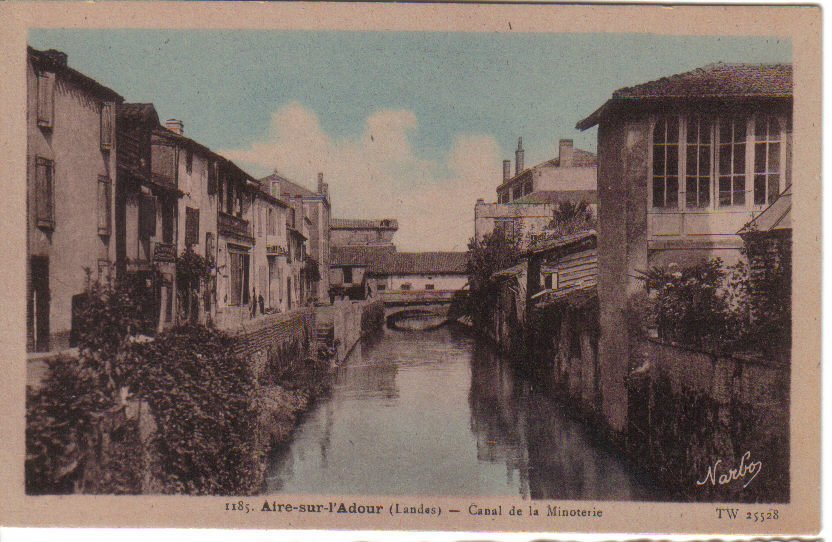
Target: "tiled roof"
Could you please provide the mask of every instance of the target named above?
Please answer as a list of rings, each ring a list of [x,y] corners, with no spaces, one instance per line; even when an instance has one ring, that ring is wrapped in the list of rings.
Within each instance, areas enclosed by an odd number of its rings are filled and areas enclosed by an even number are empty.
[[[398,230],[398,223],[396,219],[346,219],[332,218],[330,221],[330,229],[377,229]]]
[[[393,258],[385,259],[378,268],[371,268],[370,271],[379,274],[438,274],[442,273],[457,274],[465,274],[467,264],[467,252],[413,252],[411,253],[396,253]]]
[[[379,275],[408,274],[466,274],[467,252],[397,252],[395,247],[390,245],[380,246],[359,246],[331,247],[331,266],[347,266],[366,267],[368,273]]]
[[[507,205],[524,203],[535,204],[555,204],[564,201],[570,201],[576,203],[583,201],[589,204],[597,204],[597,190],[572,190],[552,191],[542,190],[536,191],[514,200]]]
[[[396,248],[392,245],[376,245],[374,246],[332,246],[330,256],[331,265],[336,266],[363,266],[375,268],[380,268],[386,260],[393,258],[396,254]]]
[[[584,130],[597,124],[601,116],[613,103],[637,99],[720,98],[791,98],[793,93],[792,64],[729,64],[720,62],[682,73],[665,77],[630,87],[624,87],[613,92],[612,98],[588,117],[578,122],[576,128]]]
[[[776,200],[759,215],[740,230],[738,234],[748,233],[752,231],[767,232],[778,230],[791,230],[791,186],[789,186]]]

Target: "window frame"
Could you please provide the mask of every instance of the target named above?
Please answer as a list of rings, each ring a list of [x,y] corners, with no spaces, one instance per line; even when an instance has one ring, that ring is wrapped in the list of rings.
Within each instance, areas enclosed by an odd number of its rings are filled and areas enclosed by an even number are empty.
[[[752,110],[747,112],[713,111],[706,113],[687,111],[673,114],[678,120],[678,185],[677,202],[675,206],[665,207],[654,206],[654,166],[655,130],[657,121],[668,116],[655,114],[649,118],[647,181],[648,213],[653,214],[675,214],[713,212],[735,212],[745,210],[757,212],[766,208],[772,201],[767,176],[765,204],[754,203],[754,182],[756,171],[756,150],[757,144],[756,123],[760,115],[776,119],[779,130],[777,143],[779,143],[778,184],[776,197],[785,189],[788,177],[787,166],[787,148],[789,136],[788,123],[788,114],[777,110]],[[724,119],[736,118],[737,116],[744,117],[746,123],[744,165],[744,204],[721,205],[719,201],[719,147],[722,143],[719,125]],[[687,183],[688,172],[687,157],[687,137],[689,120],[698,116],[707,119],[710,125],[709,203],[704,206],[688,206]],[[773,172],[767,171],[766,175],[773,175]]]

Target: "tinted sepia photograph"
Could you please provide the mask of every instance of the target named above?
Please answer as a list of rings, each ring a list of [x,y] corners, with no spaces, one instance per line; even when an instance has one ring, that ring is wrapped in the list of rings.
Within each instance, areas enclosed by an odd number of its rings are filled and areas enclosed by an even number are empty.
[[[25,62],[25,160],[25,213],[25,292],[25,395],[25,452],[19,458],[25,496],[214,496],[213,514],[312,515],[346,514],[387,523],[399,516],[485,519],[515,515],[547,516],[550,531],[559,517],[601,518],[605,503],[712,503],[707,516],[748,519],[741,529],[771,529],[794,501],[793,266],[793,194],[820,188],[797,165],[795,156],[817,153],[796,122],[796,65],[791,33],[687,33],[515,31],[508,20],[500,32],[326,28],[29,27],[18,54]]]

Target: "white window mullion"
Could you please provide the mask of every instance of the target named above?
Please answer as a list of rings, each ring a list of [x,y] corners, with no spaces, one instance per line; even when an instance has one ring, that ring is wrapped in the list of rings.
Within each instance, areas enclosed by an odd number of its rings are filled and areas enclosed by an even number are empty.
[[[756,119],[756,113],[747,117],[746,122],[745,171],[745,208],[751,211],[754,207],[754,156],[756,140],[756,136],[754,128]]]

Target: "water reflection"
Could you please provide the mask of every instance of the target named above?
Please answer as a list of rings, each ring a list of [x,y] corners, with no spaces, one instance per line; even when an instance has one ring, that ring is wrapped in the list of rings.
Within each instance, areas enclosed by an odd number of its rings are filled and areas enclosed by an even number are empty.
[[[447,327],[420,333],[388,331],[361,343],[337,373],[330,397],[319,400],[295,432],[292,442],[274,453],[267,475],[266,492],[349,494],[521,495],[525,498],[603,499],[646,499],[654,496],[615,455],[595,445],[583,429],[529,380],[520,375],[489,346],[472,339],[466,331]]]

